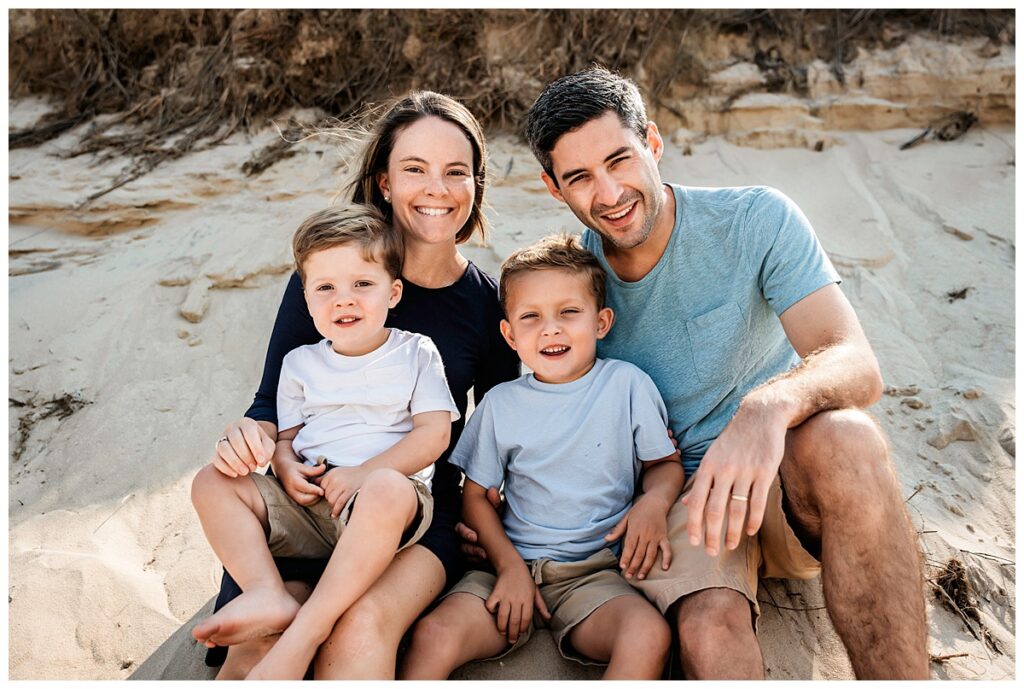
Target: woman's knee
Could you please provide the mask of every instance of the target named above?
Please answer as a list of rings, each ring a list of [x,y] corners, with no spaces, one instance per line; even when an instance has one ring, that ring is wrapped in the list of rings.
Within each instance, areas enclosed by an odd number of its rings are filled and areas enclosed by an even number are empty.
[[[191,499],[194,506],[198,507],[203,503],[224,493],[228,488],[230,479],[219,471],[211,464],[206,464],[198,471],[193,480],[191,488]]]

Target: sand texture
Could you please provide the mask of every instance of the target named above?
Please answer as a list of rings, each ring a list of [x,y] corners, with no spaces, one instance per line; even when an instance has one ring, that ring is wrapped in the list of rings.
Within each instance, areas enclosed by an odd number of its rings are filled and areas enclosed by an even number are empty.
[[[75,130],[42,146],[9,152],[9,320],[9,563],[10,675],[12,679],[200,678],[208,673],[186,629],[216,593],[220,570],[189,503],[189,486],[226,422],[244,412],[259,381],[270,330],[290,268],[289,238],[300,220],[328,202],[345,173],[344,156],[331,142],[315,137],[297,145],[295,155],[250,178],[240,166],[278,135],[270,128],[170,163],[82,208],[79,203],[114,177],[125,162],[59,158],[76,136]],[[888,390],[872,411],[887,433],[924,559],[933,678],[1006,679],[1015,673],[1014,128],[1003,120],[983,120],[955,142],[926,141],[903,152],[898,147],[922,130],[876,106],[899,90],[867,69],[859,107],[884,119],[853,128],[850,104],[821,85],[814,99],[835,99],[832,115],[807,120],[802,105],[762,97],[740,105],[755,119],[694,131],[662,126],[669,147],[660,167],[664,180],[696,186],[767,184],[790,195],[810,218],[877,353]],[[775,582],[762,586],[761,640],[769,679],[851,678],[850,664],[824,610],[820,583]],[[492,136],[490,214],[495,229],[485,246],[467,246],[465,254],[492,275],[510,251],[556,229],[579,230],[576,219],[546,193],[528,149],[507,135]],[[462,678],[495,679],[595,676],[559,660],[544,634],[516,657],[459,671]],[[961,616],[936,597],[938,575],[952,558],[962,563],[978,616]],[[21,99],[10,104],[11,125],[31,123],[45,105]],[[999,109],[993,96],[981,108]]]

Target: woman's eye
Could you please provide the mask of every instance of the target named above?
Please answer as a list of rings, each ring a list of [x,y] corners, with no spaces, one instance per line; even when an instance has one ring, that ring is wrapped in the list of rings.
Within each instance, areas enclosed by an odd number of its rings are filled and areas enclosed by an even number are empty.
[[[405,168],[405,171],[411,173],[418,173],[422,172],[422,168],[421,168],[417,166],[410,166]]]
[[[450,172],[449,170],[449,175],[454,176],[468,176],[468,173],[464,170],[451,170]]]

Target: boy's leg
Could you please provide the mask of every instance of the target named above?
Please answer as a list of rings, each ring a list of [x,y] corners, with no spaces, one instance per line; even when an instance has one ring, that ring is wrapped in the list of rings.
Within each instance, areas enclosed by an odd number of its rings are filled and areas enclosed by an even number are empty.
[[[623,595],[605,602],[569,632],[569,641],[576,651],[590,658],[609,663],[602,679],[661,679],[671,642],[671,630],[666,621],[656,609],[640,595]]]
[[[323,574],[313,593],[273,648],[249,674],[248,679],[301,679],[320,644],[326,640],[338,619],[382,574],[394,558],[404,532],[416,517],[419,503],[415,488],[408,478],[393,470],[377,470],[370,474],[359,490],[352,512]]]
[[[484,599],[472,593],[456,592],[446,597],[436,609],[416,624],[413,631],[412,643],[401,662],[398,679],[425,680],[444,680],[458,667],[473,660],[490,658],[500,654],[510,646],[507,639],[498,631],[494,616],[486,609]]]
[[[224,663],[216,676],[216,680],[242,680],[262,657],[267,653],[280,636],[277,634],[253,639],[229,647]],[[301,581],[287,581],[284,586],[300,605],[307,600],[312,590],[310,585]]]
[[[209,543],[223,565],[237,581],[243,593],[194,628],[191,632],[197,641],[208,647],[219,645],[227,646],[262,636],[278,633],[287,627],[299,609],[299,605],[286,589],[267,545],[268,513],[263,499],[253,480],[248,477],[229,478],[210,465],[206,465],[197,475],[192,484],[192,500]]]

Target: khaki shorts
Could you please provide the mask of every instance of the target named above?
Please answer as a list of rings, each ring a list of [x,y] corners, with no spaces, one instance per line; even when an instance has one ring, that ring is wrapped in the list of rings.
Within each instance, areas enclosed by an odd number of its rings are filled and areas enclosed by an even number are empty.
[[[252,472],[252,477],[267,507],[270,530],[267,543],[272,554],[281,557],[308,558],[330,558],[349,518],[358,495],[358,491],[347,501],[338,518],[331,518],[331,507],[327,500],[321,499],[309,507],[300,506],[292,500],[275,477]],[[403,535],[399,547],[399,551],[417,542],[427,530],[431,521],[433,509],[433,498],[427,486],[417,479],[410,479],[415,489],[419,505],[416,517]]]
[[[782,492],[778,476],[769,490],[763,524],[754,538],[742,533],[738,546],[733,550],[724,549],[724,540],[728,519],[724,520],[719,554],[713,558],[706,555],[703,545],[691,546],[686,529],[688,509],[678,500],[669,513],[668,524],[672,556],[671,568],[666,571],[656,564],[645,579],[633,583],[664,614],[678,600],[691,593],[711,588],[730,588],[742,593],[751,603],[756,618],[760,613],[756,595],[759,578],[811,579],[820,573],[820,563],[805,550],[787,521],[782,505]],[[692,476],[684,488],[683,495],[689,492],[693,481]]]
[[[574,652],[567,639],[571,630],[601,606],[616,597],[627,595],[640,595],[619,572],[617,556],[609,549],[604,549],[585,560],[574,562],[562,562],[544,559],[526,562],[529,567],[552,618],[546,621],[536,612],[527,632],[519,636],[516,643],[492,658],[500,658],[525,644],[530,637],[535,626],[550,627],[560,653],[565,658],[587,665],[604,665]],[[486,601],[492,591],[497,578],[493,573],[475,570],[467,573],[445,596],[457,593],[470,593]]]

